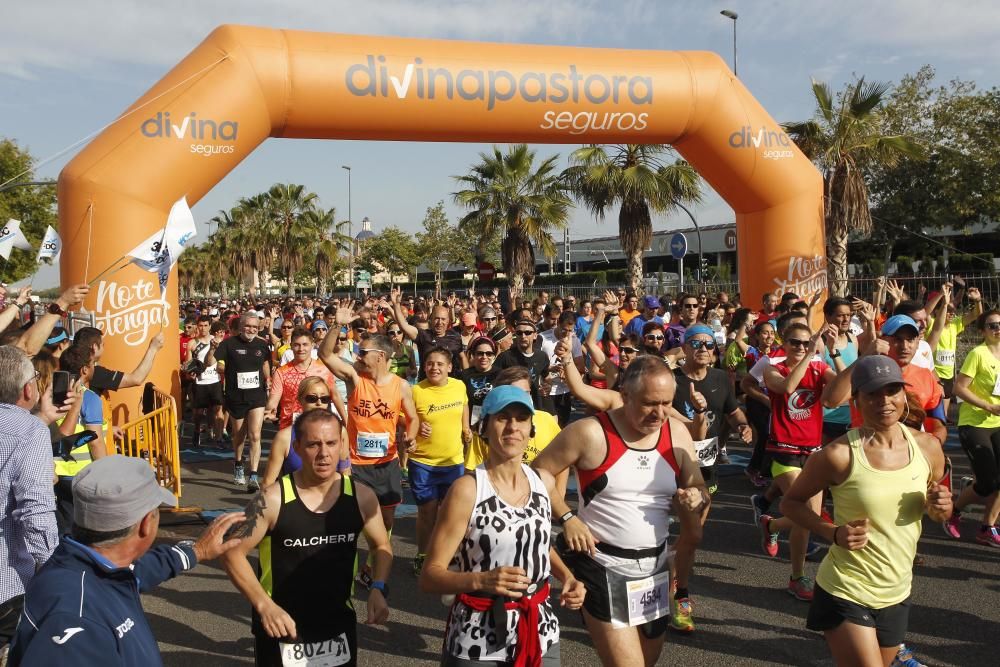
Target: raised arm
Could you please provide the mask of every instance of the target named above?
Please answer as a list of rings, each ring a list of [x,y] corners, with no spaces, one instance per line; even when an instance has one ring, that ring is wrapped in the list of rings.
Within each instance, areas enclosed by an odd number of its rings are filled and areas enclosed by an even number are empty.
[[[408,322],[406,317],[401,308],[401,288],[392,288],[390,291],[390,298],[394,318],[407,338],[415,341],[420,331]]]
[[[594,387],[585,383],[576,365],[574,364],[569,346],[558,344],[556,350],[563,364],[564,380],[574,396],[597,411],[604,411],[612,409],[621,405],[621,398],[619,392],[607,389],[602,389]]]
[[[773,366],[769,366],[764,373],[765,385],[769,391],[779,394],[790,394],[795,391],[803,378],[814,356],[820,348],[822,334],[825,327],[811,336],[803,357],[790,371],[788,375],[784,376]]]
[[[153,363],[158,352],[164,345],[164,334],[160,332],[150,340],[146,351],[136,368],[124,375],[118,389],[122,389],[140,386],[146,379],[152,369]]]
[[[21,335],[16,344],[21,349],[29,356],[33,356],[39,352],[51,334],[52,330],[61,320],[61,315],[50,313],[46,313],[37,319],[33,325]],[[71,287],[66,290],[55,300],[55,304],[63,311],[67,311],[82,303],[89,292],[89,286],[85,284],[79,284]],[[18,302],[21,298],[21,294],[18,294]]]
[[[357,385],[357,375],[352,365],[348,363],[335,352],[338,339],[337,335],[328,334],[323,340],[317,353],[318,359],[339,379],[351,385]],[[343,326],[349,323],[353,308],[347,307],[346,309],[338,308],[336,317],[337,326]]]

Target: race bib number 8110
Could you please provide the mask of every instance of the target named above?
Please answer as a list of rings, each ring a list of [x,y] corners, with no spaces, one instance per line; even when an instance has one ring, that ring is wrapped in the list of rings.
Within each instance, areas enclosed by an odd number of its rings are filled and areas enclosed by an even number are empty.
[[[301,643],[279,643],[282,665],[286,667],[334,667],[346,664],[351,660],[350,647],[343,633],[337,637],[319,642]]]

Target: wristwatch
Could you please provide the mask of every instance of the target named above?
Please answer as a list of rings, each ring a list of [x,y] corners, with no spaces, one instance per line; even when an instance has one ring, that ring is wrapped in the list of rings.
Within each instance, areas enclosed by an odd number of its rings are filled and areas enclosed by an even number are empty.
[[[380,591],[385,599],[388,599],[389,595],[389,589],[388,585],[385,581],[377,580],[373,581],[370,588]]]
[[[48,307],[48,312],[52,314],[63,316],[67,314],[66,311],[61,308],[56,302],[52,302]]]
[[[576,516],[576,512],[571,509],[557,519],[557,521],[560,526],[564,526],[567,521],[572,518]]]
[[[837,358],[841,357],[841,353],[839,349],[834,349],[829,352],[829,356],[832,358]]]

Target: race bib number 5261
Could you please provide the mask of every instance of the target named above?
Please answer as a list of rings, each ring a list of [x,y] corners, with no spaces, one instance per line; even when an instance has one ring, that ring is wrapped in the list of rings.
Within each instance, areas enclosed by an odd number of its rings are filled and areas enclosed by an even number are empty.
[[[300,643],[279,643],[282,665],[286,667],[334,667],[348,663],[351,659],[350,647],[344,633],[334,638],[318,642]]]

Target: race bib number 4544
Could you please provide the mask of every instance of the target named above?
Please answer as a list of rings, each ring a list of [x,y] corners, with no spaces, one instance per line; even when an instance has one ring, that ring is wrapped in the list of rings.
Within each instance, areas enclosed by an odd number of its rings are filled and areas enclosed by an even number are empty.
[[[342,634],[334,638],[318,642],[300,643],[279,643],[282,665],[286,667],[334,667],[346,664],[351,660],[350,648],[345,635]]]

